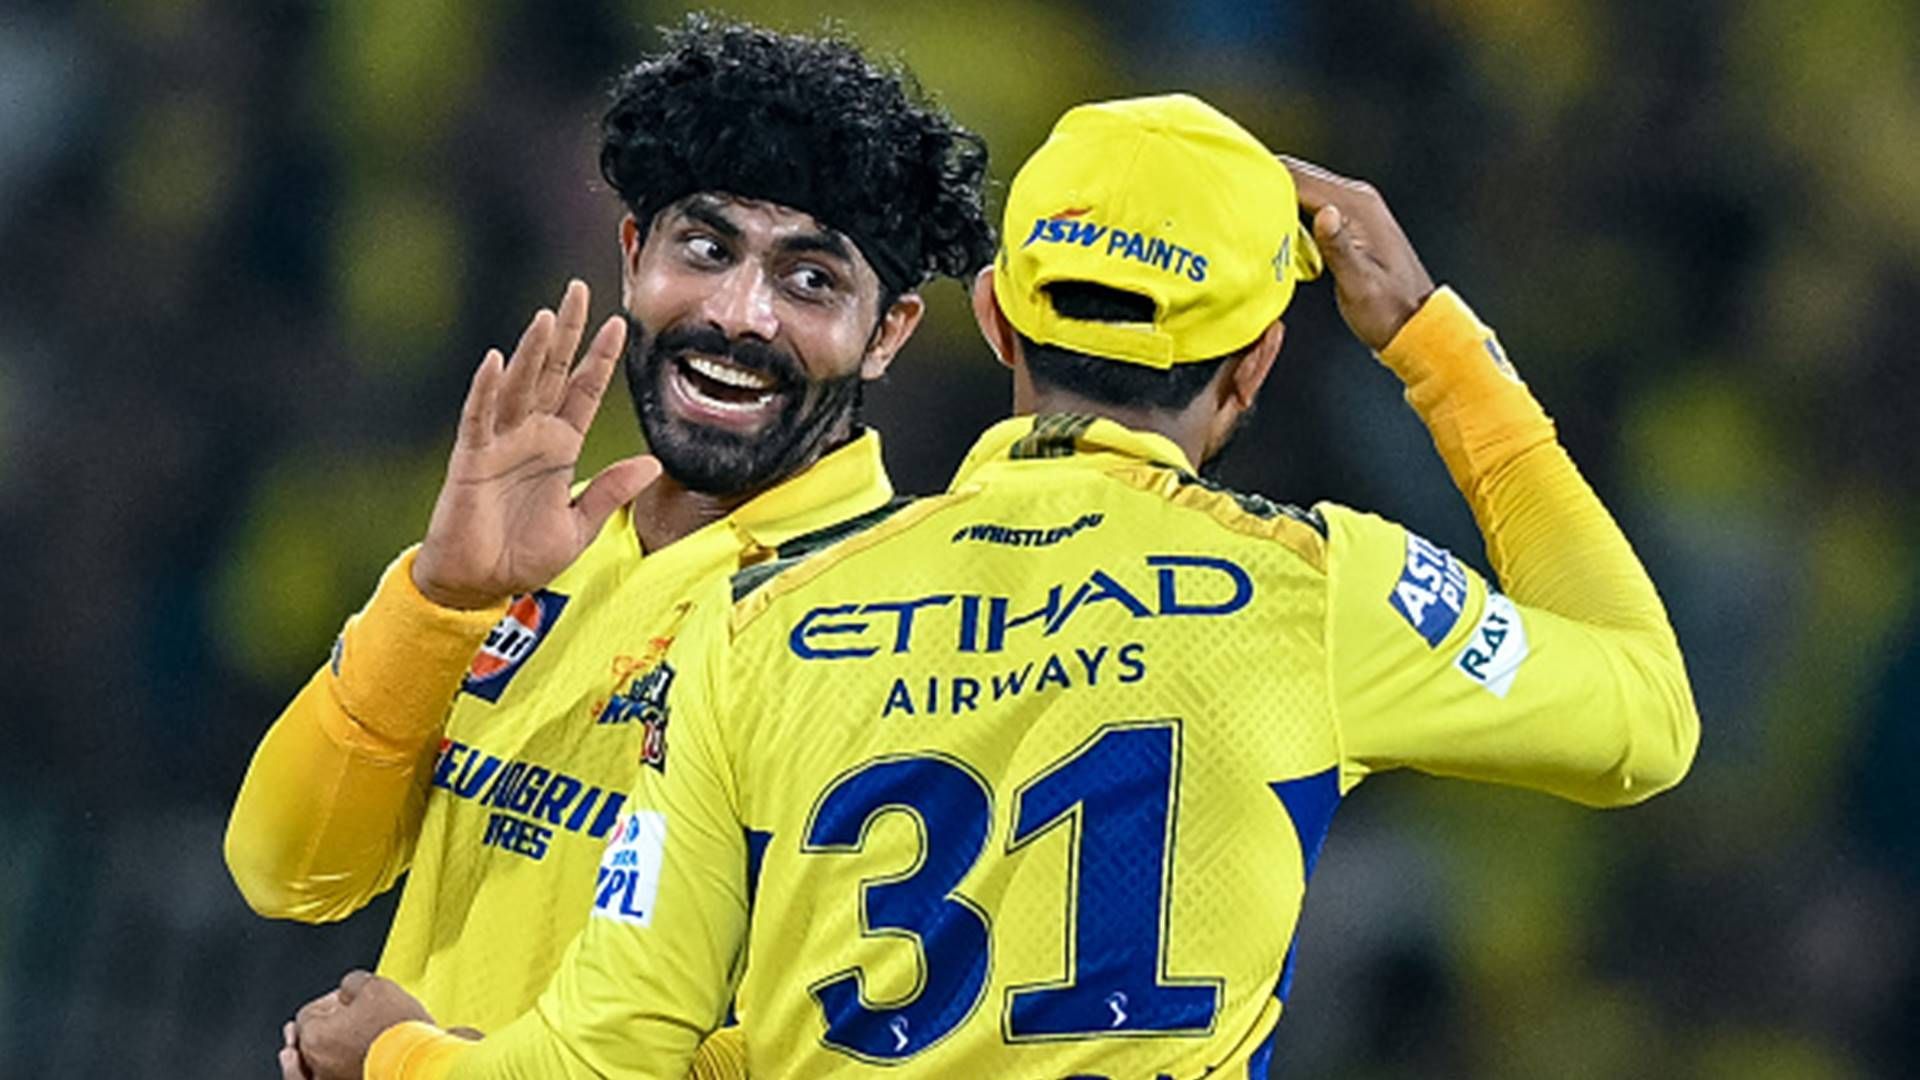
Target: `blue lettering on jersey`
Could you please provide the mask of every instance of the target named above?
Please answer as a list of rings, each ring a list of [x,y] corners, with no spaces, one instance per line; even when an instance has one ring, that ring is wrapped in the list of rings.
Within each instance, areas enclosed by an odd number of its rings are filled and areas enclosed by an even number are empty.
[[[1406,563],[1388,598],[1390,604],[1427,643],[1430,648],[1436,648],[1454,628],[1462,612],[1467,592],[1467,580],[1464,568],[1451,553],[1408,530]]]
[[[1531,652],[1519,608],[1506,596],[1497,593],[1489,595],[1484,613],[1455,662],[1457,669],[1497,697],[1505,698],[1512,686],[1520,666]]]
[[[492,808],[480,843],[537,860],[544,859],[556,829],[599,839],[613,827],[625,801],[625,793],[603,789],[563,772],[523,760],[507,761],[457,740],[442,739],[430,784],[458,798]]]
[[[898,716],[927,716],[973,712],[984,704],[992,704],[1029,694],[1036,696],[1050,689],[1067,690],[1100,686],[1104,677],[1107,685],[1126,685],[1140,681],[1147,673],[1144,642],[1129,642],[1115,649],[1107,645],[1073,648],[1070,653],[1055,653],[983,679],[973,675],[931,676],[921,679],[895,678],[879,714],[882,719]]]
[[[548,634],[568,602],[568,596],[544,590],[513,598],[507,612],[490,632],[470,663],[460,690],[491,703],[497,702],[506,687]]]
[[[1207,256],[1162,238],[1099,224],[1085,218],[1087,209],[1072,209],[1035,220],[1022,248],[1036,244],[1076,245],[1093,250],[1103,236],[1107,241],[1101,250],[1104,255],[1136,262],[1198,283],[1206,280]]]
[[[1082,580],[1051,585],[1041,600],[1000,595],[937,593],[912,599],[820,605],[808,610],[788,631],[789,650],[800,660],[863,659],[885,652],[901,656],[930,641],[951,641],[954,652],[997,653],[1006,650],[1010,634],[1056,636],[1082,613],[1106,605],[1105,611],[1123,611],[1132,619],[1229,616],[1247,607],[1256,589],[1251,574],[1233,561],[1209,555],[1146,555],[1143,568],[1090,571]]]

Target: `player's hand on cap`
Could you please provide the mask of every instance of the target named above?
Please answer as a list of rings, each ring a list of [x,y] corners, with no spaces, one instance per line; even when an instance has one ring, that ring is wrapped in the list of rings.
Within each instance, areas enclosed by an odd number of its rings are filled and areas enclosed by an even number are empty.
[[[534,315],[509,360],[497,350],[489,350],[473,376],[446,476],[412,572],[414,583],[429,600],[451,608],[482,609],[546,584],[584,550],[613,511],[634,499],[661,472],[657,461],[645,455],[626,459],[605,468],[576,499],[570,493],[584,438],[622,352],[627,328],[623,318],[612,316],[595,333],[578,365],[573,362],[588,321],[589,289],[577,279],[569,283],[557,314],[544,308]]]
[[[1434,291],[1434,283],[1380,194],[1370,184],[1337,174],[1304,160],[1281,155],[1280,159],[1292,173],[1301,206],[1312,216],[1313,236],[1335,281],[1337,304],[1351,331],[1372,350],[1381,351]]]
[[[292,1054],[284,1047],[279,1058],[284,1080],[361,1080],[365,1059],[375,1039],[388,1028],[412,1020],[432,1022],[432,1018],[418,1001],[392,981],[358,969],[344,976],[338,989],[315,999],[300,1009],[287,1034]]]

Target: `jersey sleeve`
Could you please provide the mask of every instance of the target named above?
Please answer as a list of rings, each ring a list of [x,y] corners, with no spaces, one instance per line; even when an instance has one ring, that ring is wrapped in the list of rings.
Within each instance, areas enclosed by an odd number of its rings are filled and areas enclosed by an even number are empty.
[[[330,662],[319,670],[275,721],[256,750],[229,818],[224,849],[229,871],[249,905],[262,914],[316,923],[345,917],[391,886],[407,865],[418,832],[438,733],[467,664],[503,610],[461,611],[432,605],[411,583],[412,549],[391,564],[368,604],[345,625]]]
[[[603,856],[590,918],[534,1009],[483,1041],[468,1044],[424,1025],[404,1025],[381,1035],[367,1061],[368,1080],[500,1080],[504,1078],[687,1077],[703,1040],[721,1025],[743,961],[747,922],[747,853],[733,776],[717,722],[723,708],[716,676],[723,666],[726,605],[712,619],[691,618],[666,658],[674,670],[664,717],[657,718],[660,743],[650,729],[637,789]]]
[[[1620,530],[1556,439],[1551,422],[1513,370],[1496,338],[1449,289],[1439,291],[1380,356],[1406,382],[1408,399],[1426,423],[1458,487],[1468,499],[1505,593],[1499,593],[1450,554],[1393,523],[1335,506],[1321,508],[1329,523],[1329,655],[1347,782],[1393,767],[1531,787],[1594,806],[1635,803],[1678,782],[1689,767],[1698,741],[1698,720],[1680,651],[1655,588]]]

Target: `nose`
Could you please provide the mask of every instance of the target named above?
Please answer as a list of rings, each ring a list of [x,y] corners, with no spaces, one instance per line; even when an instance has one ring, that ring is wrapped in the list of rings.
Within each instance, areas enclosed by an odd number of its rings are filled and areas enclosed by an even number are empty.
[[[771,342],[777,334],[779,327],[772,282],[762,267],[749,260],[744,260],[719,279],[703,305],[703,311],[708,322],[717,327],[732,341],[747,336]]]

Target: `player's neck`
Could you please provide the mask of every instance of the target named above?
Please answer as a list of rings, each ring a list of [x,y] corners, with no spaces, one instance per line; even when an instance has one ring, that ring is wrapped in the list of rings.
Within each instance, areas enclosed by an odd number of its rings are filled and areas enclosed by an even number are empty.
[[[723,495],[691,489],[669,473],[664,473],[638,496],[633,505],[633,524],[643,552],[656,552],[707,525],[720,520],[759,495],[808,469],[825,455],[852,441],[861,430],[850,415],[834,427],[831,435],[822,442],[823,449],[806,458],[800,466],[759,487],[735,494]]]
[[[1174,442],[1196,468],[1201,464],[1208,438],[1208,416],[1193,407],[1178,411],[1157,408],[1116,406],[1052,388],[1042,389],[1023,379],[1016,382],[1014,408],[1015,415],[1036,415],[1054,413],[1071,413],[1098,416],[1134,430],[1156,433]]]
[[[713,522],[720,520],[758,493],[748,492],[735,495],[717,495],[688,488],[669,474],[664,474],[640,493],[633,506],[633,525],[644,553],[655,552]]]

